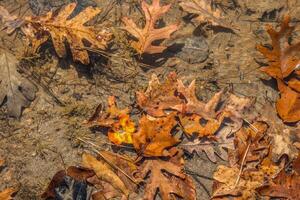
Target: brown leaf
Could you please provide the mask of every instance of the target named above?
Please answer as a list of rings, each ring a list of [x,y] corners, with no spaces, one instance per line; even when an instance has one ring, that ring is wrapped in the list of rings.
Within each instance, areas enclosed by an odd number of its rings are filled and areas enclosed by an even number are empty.
[[[299,199],[300,193],[300,175],[295,173],[289,174],[286,173],[285,170],[282,170],[275,179],[272,180],[270,184],[262,187],[258,189],[259,193],[264,196],[282,198],[289,200],[294,200]]]
[[[296,78],[292,78],[292,79],[288,81],[288,87],[294,90],[299,93],[300,93],[300,80],[299,80]]]
[[[174,106],[183,102],[179,97],[175,95],[177,88],[177,76],[175,72],[171,72],[168,76],[164,83],[160,83],[156,75],[154,73],[152,76],[147,89],[144,93],[140,91],[136,93],[137,99],[137,103],[147,114],[152,116],[155,117],[162,117],[167,115],[165,111],[170,109]]]
[[[2,191],[0,191],[0,199],[3,200],[13,200],[13,199],[12,195],[17,192],[16,191],[14,188],[8,188]]]
[[[169,156],[170,154],[167,149],[181,141],[171,135],[171,131],[173,127],[177,124],[174,114],[171,114],[166,117],[160,118],[152,118],[148,116],[143,115],[139,122],[139,127],[138,132],[133,134],[133,144],[136,150],[138,150],[144,156]]]
[[[30,81],[23,77],[18,71],[18,61],[16,57],[8,52],[0,51],[0,72],[1,70],[0,77],[0,107],[4,102],[6,98],[7,110],[9,115],[17,118],[21,117],[22,109],[29,106],[31,102],[35,99],[35,95],[37,88]]]
[[[214,162],[214,163],[218,161],[216,155],[218,155],[221,159],[226,160],[228,160],[227,152],[226,150],[234,150],[233,137],[228,136],[232,134],[232,129],[229,127],[224,127],[216,133],[215,140],[207,140],[201,139],[203,140],[197,139],[193,141],[181,144],[182,148],[190,153],[196,152],[199,156],[202,151],[206,154],[210,161]]]
[[[209,0],[182,0],[180,4],[179,4],[182,8],[184,10],[187,12],[194,14],[197,14],[198,16],[196,19],[197,21],[201,23],[205,22],[209,22],[213,25],[223,26],[224,27],[228,28],[233,27],[227,22],[226,22],[225,18],[221,16],[221,14],[220,10],[212,8],[211,3]]]
[[[244,127],[239,130],[235,135],[235,150],[234,154],[230,155],[235,157],[230,157],[231,166],[237,163],[241,165],[246,152],[247,152],[244,162],[245,169],[246,168],[253,168],[257,167],[258,164],[262,162],[264,158],[268,155],[269,151],[270,143],[270,139],[267,137],[266,132],[268,128],[267,124],[263,122],[256,122],[251,125],[251,127],[244,128]]]
[[[162,200],[175,200],[177,195],[183,199],[188,200],[196,200],[196,195],[195,186],[190,177],[182,172],[182,166],[169,161],[165,161],[160,159],[150,159],[143,162],[143,163],[139,168],[138,174],[137,174],[139,178],[145,178],[149,175],[146,186],[145,190],[144,199],[155,199],[156,194],[159,190]]]
[[[91,169],[94,170],[94,171],[98,178],[105,181],[109,183],[117,190],[121,192],[126,196],[130,195],[129,194],[129,190],[126,187],[124,183],[116,174],[111,168],[110,166],[109,166],[104,162],[100,160],[97,160],[96,158],[89,154],[84,153],[82,157],[82,162],[83,166]]]
[[[53,177],[46,190],[41,196],[41,197],[46,199],[51,198],[55,198],[55,188],[63,182],[65,175],[66,177],[66,172],[63,170],[59,171],[53,176]]]
[[[292,132],[294,131],[291,127],[284,124],[280,119],[277,114],[275,109],[270,102],[265,102],[265,104],[263,108],[262,109],[261,120],[265,121],[269,126],[269,134],[272,139],[272,143],[275,148],[271,148],[272,159],[275,163],[276,162],[284,155],[288,155],[289,159],[294,159],[297,155],[298,150],[296,148],[293,144],[294,143],[296,138],[294,133]]]
[[[152,43],[155,41],[170,38],[170,35],[178,29],[178,25],[170,25],[159,29],[155,28],[156,23],[159,18],[168,11],[171,5],[170,4],[165,6],[160,6],[160,0],[153,0],[151,5],[147,4],[145,0],[141,1],[141,6],[145,16],[145,25],[143,29],[138,28],[138,27],[132,19],[125,17],[121,20],[127,25],[123,28],[127,31],[139,41],[133,41],[131,45],[139,54],[148,53],[150,54],[163,52],[166,48],[165,46],[154,46]]]
[[[99,34],[96,31],[93,26],[85,26],[84,24],[88,22],[98,14],[100,13],[100,8],[94,8],[90,6],[86,8],[76,16],[70,19],[69,18],[76,6],[76,3],[71,3],[61,9],[57,14],[52,11],[43,16],[36,16],[26,17],[25,20],[27,24],[23,29],[25,34],[31,41],[32,48],[32,52],[35,53],[38,47],[45,42],[51,37],[54,47],[59,57],[63,57],[66,56],[66,50],[64,41],[67,41],[70,47],[71,52],[75,61],[79,61],[84,64],[88,64],[90,62],[88,52],[84,48],[86,47],[83,41],[84,40],[90,43],[90,48],[97,49],[104,49],[106,46],[108,41],[111,37],[110,33],[104,31]]]
[[[6,30],[7,34],[9,34],[13,33],[16,29],[21,27],[23,25],[24,21],[16,16],[10,14],[4,7],[0,6],[0,19],[4,25],[4,27]]]
[[[299,58],[296,53],[300,51],[300,43],[298,43],[291,45],[288,44],[288,39],[291,35],[291,34],[295,27],[289,26],[290,18],[289,16],[285,16],[281,25],[281,29],[277,32],[270,26],[267,27],[267,30],[271,38],[272,42],[272,49],[270,49],[261,45],[257,46],[258,50],[268,59],[269,63],[268,67],[262,67],[261,70],[266,73],[270,76],[277,79],[282,79],[288,76],[293,72],[300,62]]]
[[[284,82],[280,80],[277,80],[278,86],[280,93],[280,99],[278,99],[276,105],[277,111],[279,115],[283,120],[285,122],[296,122],[300,120],[300,93],[297,92],[286,86]]]
[[[233,198],[233,199],[244,200],[255,200],[256,196],[255,189],[262,185],[262,184],[264,180],[264,173],[261,171],[244,171],[238,183],[236,182],[238,177],[239,171],[240,170],[236,167],[232,167],[232,168],[226,166],[220,165],[219,165],[213,176],[214,179],[219,183],[217,188],[213,191],[213,199],[220,197],[232,196],[237,198]]]
[[[186,103],[180,104],[172,107],[182,113],[192,114],[196,114],[202,117],[207,120],[211,119],[215,119],[217,115],[216,110],[216,108],[219,103],[223,93],[223,91],[221,91],[217,93],[206,103],[203,102],[198,100],[196,96],[195,89],[195,80],[186,88],[180,79],[179,81],[178,79],[178,92],[182,94],[186,100],[188,102]]]

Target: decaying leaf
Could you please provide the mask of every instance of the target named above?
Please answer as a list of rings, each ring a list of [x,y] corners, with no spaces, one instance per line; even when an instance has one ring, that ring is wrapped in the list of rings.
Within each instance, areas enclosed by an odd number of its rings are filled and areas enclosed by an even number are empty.
[[[211,136],[218,130],[220,126],[222,121],[216,120],[217,119],[203,120],[200,116],[193,114],[191,115],[179,115],[179,118],[181,126],[182,126],[185,133],[191,136],[194,134],[195,134],[199,137]]]
[[[94,157],[92,155],[84,153],[82,157],[82,162],[83,166],[88,168],[94,170],[94,171],[96,175],[99,179],[111,184],[114,188],[122,193],[126,196],[128,196],[130,192],[123,182],[116,174],[111,168],[110,166],[109,166],[104,162],[100,160],[98,160]]]
[[[110,96],[108,99],[108,104],[107,111],[103,114],[101,109],[96,109],[96,111],[93,115],[93,116],[89,121],[88,119],[88,124],[93,125],[95,124],[100,126],[107,127],[109,128],[108,132],[108,136],[109,140],[115,144],[119,145],[123,143],[132,144],[132,135],[135,131],[135,124],[131,119],[129,115],[129,109],[122,109],[122,110],[117,107],[116,100],[114,96]]]
[[[245,168],[253,168],[257,167],[258,164],[262,162],[264,158],[268,155],[269,151],[270,144],[270,140],[266,134],[268,127],[266,123],[262,122],[256,122],[251,125],[251,127],[246,128],[244,127],[239,130],[236,134],[234,142],[235,144],[235,150],[233,154],[230,155],[233,156],[231,159],[231,165],[233,165],[237,162],[240,166],[244,160],[244,164]],[[246,152],[246,157],[244,158],[245,154]]]
[[[4,29],[5,28],[7,33],[10,34],[14,32],[17,28],[21,27],[24,22],[25,21],[21,19],[16,16],[10,14],[4,7],[0,6],[0,19],[4,25]]]
[[[17,69],[18,61],[15,56],[7,52],[0,51],[0,72],[1,70],[0,77],[0,106],[6,101],[8,112],[9,115],[15,117],[20,117],[22,112],[22,108],[28,107],[30,104],[30,102],[34,100],[37,88],[28,80],[23,77],[18,73]]]
[[[213,25],[216,25],[225,27],[229,28],[231,27],[229,23],[227,23],[224,17],[223,18],[219,9],[213,9],[209,0],[182,0],[180,4],[179,4],[182,8],[185,11],[189,13],[196,14],[199,16],[196,19],[197,21],[201,23],[205,22],[209,22]]]
[[[298,151],[297,148],[292,144],[300,141],[294,140],[297,139],[295,132],[292,128],[284,124],[280,118],[278,116],[275,109],[270,102],[265,102],[265,104],[263,108],[262,109],[263,111],[261,115],[261,120],[265,121],[269,126],[268,134],[272,139],[272,143],[275,148],[271,148],[272,160],[276,163],[283,155],[287,155],[292,161],[298,155]]]
[[[121,20],[127,25],[123,28],[127,31],[139,41],[133,41],[131,45],[139,54],[147,53],[151,54],[163,52],[166,48],[165,46],[157,46],[153,45],[153,42],[159,40],[166,39],[170,38],[170,35],[178,29],[178,25],[174,24],[175,25],[171,25],[161,28],[156,28],[155,26],[158,19],[164,14],[168,11],[171,5],[160,6],[160,0],[153,0],[151,5],[147,4],[145,0],[141,1],[141,6],[145,16],[145,25],[143,29],[138,28],[138,27],[132,19],[125,17]]]
[[[137,176],[140,178],[145,178],[149,175],[146,186],[144,195],[144,199],[154,199],[158,191],[159,191],[162,200],[175,200],[177,195],[178,196],[185,200],[196,200],[196,193],[195,186],[191,178],[182,172],[183,169],[181,165],[171,162],[166,161],[159,159],[146,159],[139,168]]]
[[[268,59],[269,65],[260,69],[266,73],[270,76],[277,79],[282,79],[290,75],[296,68],[300,63],[299,57],[297,55],[300,49],[300,43],[292,44],[294,45],[289,45],[288,40],[291,34],[295,27],[289,25],[290,19],[289,15],[285,17],[281,25],[281,29],[277,32],[270,26],[267,27],[267,30],[271,38],[272,42],[272,49],[270,49],[261,45],[257,46],[258,50]]]
[[[95,49],[104,49],[111,37],[111,34],[104,30],[100,33],[101,32],[97,33],[93,26],[85,26],[84,24],[88,22],[98,14],[100,13],[100,8],[94,8],[90,6],[86,8],[76,16],[70,19],[70,16],[76,7],[76,3],[70,3],[61,9],[58,13],[51,11],[43,16],[31,16],[25,18],[26,24],[22,29],[26,36],[31,40],[30,43],[32,47],[32,52],[35,53],[38,47],[51,38],[56,51],[59,57],[63,57],[66,56],[66,52],[65,41],[67,41],[70,47],[71,52],[74,60],[79,61],[84,64],[90,64],[89,56],[87,50],[83,49],[88,45],[84,44],[87,42],[89,47]]]
[[[181,144],[182,148],[190,153],[196,152],[199,156],[201,152],[205,152],[210,161],[215,162],[213,163],[217,162],[217,158],[216,155],[218,155],[221,159],[226,160],[228,160],[227,151],[228,150],[232,150],[234,149],[234,145],[233,140],[235,138],[228,136],[232,134],[232,129],[229,127],[224,127],[216,133],[215,140],[199,139],[193,140],[195,141],[188,142]]]
[[[277,111],[279,115],[283,120],[285,122],[296,122],[300,120],[300,93],[295,91],[289,87],[284,84],[281,80],[277,81],[280,93],[280,97],[277,102],[276,105]]]
[[[13,200],[13,199],[12,195],[17,192],[16,191],[16,190],[12,188],[8,188],[2,191],[0,191],[0,199],[3,200]]]
[[[217,93],[206,103],[199,101],[196,95],[195,89],[195,80],[191,82],[191,84],[186,88],[180,79],[179,81],[178,79],[178,92],[182,94],[186,100],[187,103],[180,104],[172,107],[182,113],[192,114],[196,114],[202,117],[207,120],[211,119],[215,119],[217,116],[216,108],[219,103],[223,93],[223,91],[221,91]]]
[[[223,197],[227,197],[231,196],[235,198],[232,199],[241,200],[256,200],[256,189],[263,184],[264,180],[264,172],[256,170],[248,171],[244,171],[240,178],[238,182],[237,181],[238,176],[239,172],[239,168],[235,167],[228,167],[223,165],[219,165],[213,176],[213,177],[217,182],[214,183],[217,185],[213,193],[213,198]]]
[[[160,118],[153,118],[145,115],[140,118],[139,124],[139,128],[137,132],[133,134],[133,144],[136,150],[137,150],[144,156],[169,156],[170,154],[167,148],[169,148],[181,141],[173,136],[172,137],[171,131],[177,123],[174,114],[169,114],[168,116]]]
[[[258,190],[261,195],[276,198],[281,198],[289,200],[294,200],[299,199],[300,191],[300,175],[296,173],[288,174],[283,169],[277,176],[276,178],[272,180],[270,184],[262,187],[258,189]]]
[[[166,111],[171,109],[174,106],[183,102],[179,97],[175,95],[177,88],[177,75],[174,71],[168,75],[168,76],[164,83],[160,83],[156,75],[154,73],[152,76],[147,89],[145,92],[138,91],[136,94],[137,98],[137,103],[147,114],[152,116],[155,117],[162,117],[167,115]]]

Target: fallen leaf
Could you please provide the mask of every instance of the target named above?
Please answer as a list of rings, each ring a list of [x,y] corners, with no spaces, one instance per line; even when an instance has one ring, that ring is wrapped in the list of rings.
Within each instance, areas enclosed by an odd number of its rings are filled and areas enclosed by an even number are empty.
[[[277,79],[282,79],[290,75],[296,68],[300,63],[299,57],[297,55],[300,49],[300,43],[292,44],[294,45],[289,45],[288,40],[292,33],[295,27],[289,25],[290,20],[290,16],[285,16],[281,25],[281,29],[277,32],[270,26],[267,27],[267,30],[271,38],[272,42],[272,49],[270,49],[261,45],[258,45],[257,48],[269,61],[269,65],[260,69],[264,72],[270,76]]]
[[[94,8],[90,6],[86,8],[74,17],[70,18],[70,16],[73,12],[76,6],[76,3],[70,3],[64,7],[57,13],[51,11],[43,16],[31,16],[25,18],[26,25],[22,29],[26,36],[31,40],[30,43],[32,46],[32,52],[35,53],[38,47],[48,40],[51,37],[55,50],[59,57],[63,57],[66,56],[66,52],[65,41],[67,41],[70,47],[71,52],[74,60],[79,61],[84,64],[90,64],[89,56],[87,50],[84,49],[86,46],[84,42],[86,40],[89,44],[89,48],[96,49],[102,49],[106,48],[107,42],[111,39],[111,34],[106,31],[99,32],[98,34],[93,26],[85,26],[84,24],[91,20],[93,18],[100,13],[100,8]]]
[[[268,135],[272,138],[272,143],[275,148],[271,148],[272,159],[274,162],[278,162],[280,158],[284,155],[287,155],[292,161],[298,154],[298,150],[297,149],[293,144],[295,142],[295,134],[293,134],[293,129],[289,126],[285,125],[280,119],[277,114],[276,109],[272,106],[271,102],[266,101],[268,102],[265,102],[263,108],[262,107],[263,112],[261,114],[261,118],[259,118],[267,123],[268,123],[269,127]]]
[[[209,22],[213,25],[223,26],[224,27],[229,28],[232,26],[225,20],[224,16],[223,18],[219,9],[213,9],[209,0],[182,0],[179,4],[182,8],[185,11],[189,13],[196,14],[199,16],[196,19],[197,21],[201,23],[205,22]]]
[[[16,29],[21,27],[23,25],[24,21],[16,16],[10,14],[4,7],[0,6],[0,19],[4,25],[4,27],[6,30],[7,34],[9,34],[13,33]]]
[[[217,158],[216,155],[218,155],[221,159],[226,160],[228,160],[227,151],[228,150],[234,150],[234,145],[233,140],[234,138],[229,136],[232,134],[232,129],[229,127],[224,127],[216,133],[215,140],[209,139],[211,140],[201,139],[196,139],[193,141],[187,142],[180,145],[182,148],[190,153],[196,152],[199,156],[201,152],[205,152],[205,153],[209,159],[211,161],[215,163],[217,162]]]
[[[159,159],[146,159],[139,168],[137,175],[140,178],[145,178],[149,177],[146,181],[146,186],[144,195],[144,199],[154,199],[158,191],[159,191],[162,200],[174,200],[178,196],[186,200],[196,200],[196,193],[195,186],[191,178],[182,172],[183,168],[180,164],[176,164],[172,162]]]
[[[171,147],[180,142],[180,140],[171,135],[171,131],[177,123],[174,114],[167,115],[169,116],[158,118],[151,118],[145,115],[142,116],[139,122],[139,128],[137,132],[133,134],[133,144],[136,150],[144,156],[169,156],[170,154],[167,149]]]
[[[110,166],[109,166],[104,162],[100,160],[97,160],[96,158],[89,154],[84,153],[82,157],[82,162],[83,166],[93,170],[98,178],[105,181],[109,183],[116,189],[123,193],[126,196],[128,196],[130,192],[129,191],[126,187],[124,183],[116,174],[111,168]]]
[[[0,107],[4,102],[6,98],[7,111],[9,115],[17,118],[21,116],[22,108],[28,107],[31,101],[35,100],[35,95],[37,88],[28,80],[23,77],[18,73],[17,69],[18,61],[15,56],[7,52],[2,51],[0,55],[0,72],[1,70],[0,77]]]
[[[17,192],[16,191],[16,190],[12,188],[8,188],[2,191],[0,191],[0,199],[3,200],[13,200],[13,199],[12,195]]]
[[[236,167],[228,167],[223,165],[219,165],[213,176],[214,180],[217,182],[213,183],[218,185],[213,192],[213,199],[220,197],[227,197],[231,196],[237,200],[256,200],[256,194],[255,190],[264,183],[264,173],[258,170],[254,171],[244,171],[237,183],[237,179],[239,174],[239,169]]]
[[[280,80],[277,80],[278,87],[280,92],[280,97],[277,101],[276,104],[277,112],[284,122],[296,122],[300,120],[300,93],[295,91],[287,86],[286,87],[285,83]]]
[[[299,80],[296,78],[292,78],[292,79],[288,81],[288,87],[294,90],[299,93],[300,93],[300,80]]]
[[[147,114],[152,116],[155,117],[162,117],[167,115],[166,111],[171,109],[174,106],[183,102],[179,97],[174,94],[176,94],[177,86],[177,75],[175,72],[171,72],[163,83],[160,83],[156,75],[154,73],[152,76],[147,89],[144,93],[140,91],[136,93],[137,99],[137,103]]]
[[[109,128],[108,132],[108,136],[109,140],[115,144],[119,145],[123,143],[130,144],[132,144],[132,134],[136,131],[135,126],[135,124],[131,119],[129,115],[129,109],[122,109],[122,110],[117,107],[116,100],[114,96],[110,96],[108,99],[108,104],[107,109],[105,113],[102,112],[102,108],[101,110],[99,106],[93,115],[88,121],[87,123],[92,126],[96,124],[97,125]]]
[[[183,128],[184,132],[190,136],[191,136],[194,134],[195,134],[199,137],[212,136],[219,128],[221,124],[221,121],[214,119],[207,120],[203,120],[203,118],[197,115],[193,114],[191,115],[179,115],[179,117],[180,123]]]
[[[263,187],[258,188],[258,191],[260,195],[265,196],[276,198],[283,198],[289,200],[294,200],[299,199],[300,191],[300,175],[295,173],[289,174],[286,173],[283,169],[277,176],[275,179],[273,179],[269,185],[261,186]]]
[[[126,26],[123,28],[127,31],[139,41],[133,41],[131,45],[139,54],[147,53],[151,54],[163,52],[166,48],[165,46],[157,46],[153,45],[153,42],[159,40],[166,39],[170,38],[170,35],[178,29],[178,25],[174,24],[175,25],[171,25],[161,28],[155,28],[156,23],[159,18],[168,11],[171,5],[170,4],[165,6],[160,6],[160,0],[153,0],[151,5],[147,4],[145,0],[141,1],[141,6],[145,16],[145,25],[143,29],[138,28],[138,27],[133,20],[125,16],[122,20]]]
[[[219,103],[223,93],[223,91],[221,91],[217,93],[206,103],[203,102],[198,100],[196,96],[195,89],[195,80],[191,82],[191,84],[186,88],[180,79],[179,81],[178,79],[178,92],[183,95],[187,102],[188,103],[184,103],[171,107],[174,109],[182,113],[192,114],[196,114],[202,117],[207,120],[211,119],[215,119],[217,116],[216,108]]]

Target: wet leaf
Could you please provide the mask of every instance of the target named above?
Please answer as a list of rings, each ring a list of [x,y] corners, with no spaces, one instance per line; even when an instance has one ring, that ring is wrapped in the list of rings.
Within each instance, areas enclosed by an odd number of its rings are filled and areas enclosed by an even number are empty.
[[[7,52],[0,51],[0,72],[1,70],[0,77],[0,106],[5,102],[6,102],[8,113],[9,115],[17,118],[21,116],[22,108],[28,107],[35,98],[35,94],[37,89],[31,82],[23,77],[18,73],[17,69],[18,61],[15,56]]]
[[[167,115],[166,111],[170,110],[172,107],[183,102],[179,97],[174,94],[176,94],[177,86],[177,75],[175,72],[171,72],[163,83],[160,83],[157,76],[153,74],[150,81],[149,80],[149,85],[146,91],[145,92],[139,91],[136,93],[137,99],[137,103],[147,114],[152,116],[155,117],[162,117]]]
[[[180,140],[171,135],[171,131],[177,123],[174,114],[167,115],[169,116],[159,118],[152,118],[148,116],[144,115],[141,118],[139,122],[139,128],[137,132],[133,134],[133,144],[136,150],[144,156],[169,156],[170,154],[167,149],[171,147],[180,142]]]
[[[162,200],[175,200],[177,195],[183,199],[188,200],[196,200],[196,195],[195,186],[191,178],[182,172],[183,169],[181,165],[168,161],[157,159],[146,159],[139,168],[137,176],[140,178],[145,178],[149,176],[149,178],[145,180],[147,181],[144,195],[144,199],[154,199],[158,191],[159,191]]]
[[[80,62],[84,64],[90,64],[89,56],[87,50],[84,50],[85,46],[84,41],[87,41],[89,43],[89,47],[93,49],[102,49],[106,48],[107,42],[111,39],[111,34],[104,30],[98,34],[93,26],[85,26],[84,24],[91,20],[93,18],[100,13],[100,8],[94,8],[90,6],[86,8],[75,17],[69,18],[76,6],[76,3],[71,3],[61,9],[58,13],[51,11],[43,16],[31,16],[25,18],[26,26],[22,29],[25,34],[29,39],[32,47],[32,53],[35,53],[38,47],[51,38],[55,49],[59,57],[63,57],[66,56],[67,52],[65,45],[65,41],[67,41],[70,47],[71,52],[74,60]]]
[[[222,27],[230,28],[231,26],[225,19],[222,15],[219,9],[213,9],[209,0],[182,0],[179,5],[181,6],[183,10],[189,13],[196,14],[199,16],[195,19],[200,23],[209,22],[213,25],[224,26]]]
[[[167,39],[171,37],[169,36],[179,28],[176,24],[163,27],[164,28],[156,28],[155,26],[158,19],[168,11],[171,5],[170,4],[165,6],[160,6],[160,0],[152,0],[152,4],[150,5],[144,0],[140,3],[145,16],[145,25],[143,29],[141,29],[137,26],[133,20],[125,16],[122,20],[126,26],[123,28],[127,31],[139,41],[133,41],[131,45],[139,54],[147,53],[151,54],[163,52],[167,47],[163,46],[157,46],[153,45],[153,42],[158,40]]]

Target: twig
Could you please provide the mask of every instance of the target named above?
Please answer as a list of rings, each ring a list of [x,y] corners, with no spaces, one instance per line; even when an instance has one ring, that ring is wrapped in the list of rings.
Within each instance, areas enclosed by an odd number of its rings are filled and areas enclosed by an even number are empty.
[[[235,188],[237,186],[240,180],[241,175],[243,170],[243,166],[247,156],[251,143],[251,141],[250,141],[244,154],[241,165],[238,176],[235,183]]]

